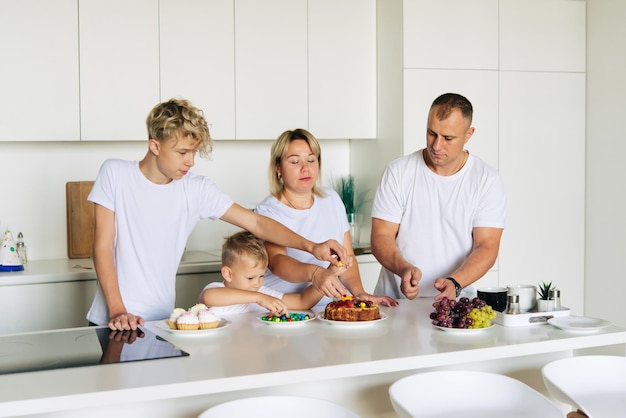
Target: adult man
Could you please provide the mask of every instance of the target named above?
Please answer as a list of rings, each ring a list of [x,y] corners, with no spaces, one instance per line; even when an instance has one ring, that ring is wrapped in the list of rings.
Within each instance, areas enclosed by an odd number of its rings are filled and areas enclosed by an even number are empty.
[[[445,296],[452,299],[458,297],[461,290],[482,277],[493,265],[497,257],[505,218],[505,199],[502,181],[497,171],[463,148],[474,133],[472,124],[473,107],[464,96],[447,92],[434,100],[429,111],[426,148],[391,162],[384,171],[373,205],[371,242],[373,254],[383,266],[376,288],[376,294],[386,294],[393,297],[412,299],[419,295],[440,299]]]

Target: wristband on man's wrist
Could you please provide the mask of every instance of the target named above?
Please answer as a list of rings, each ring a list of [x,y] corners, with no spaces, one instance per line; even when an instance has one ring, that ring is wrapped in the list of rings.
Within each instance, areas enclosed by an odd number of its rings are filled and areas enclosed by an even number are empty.
[[[461,293],[462,289],[461,285],[452,277],[446,277],[447,280],[449,280],[454,284],[456,292],[456,297],[459,297]]]

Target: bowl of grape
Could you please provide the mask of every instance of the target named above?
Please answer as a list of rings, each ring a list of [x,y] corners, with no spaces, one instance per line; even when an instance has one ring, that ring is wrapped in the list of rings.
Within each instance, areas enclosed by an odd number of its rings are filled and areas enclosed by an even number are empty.
[[[468,297],[462,297],[456,300],[443,297],[442,299],[434,302],[433,306],[435,310],[430,314],[433,326],[443,331],[465,333],[476,333],[491,328],[494,324],[490,321],[495,318],[497,314],[485,301],[478,298],[469,299]]]

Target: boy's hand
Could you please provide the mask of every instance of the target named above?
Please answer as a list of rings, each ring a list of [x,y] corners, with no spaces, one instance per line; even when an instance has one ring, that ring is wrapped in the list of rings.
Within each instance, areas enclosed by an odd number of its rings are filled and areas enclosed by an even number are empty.
[[[261,293],[259,293],[258,296],[257,304],[265,308],[273,314],[278,316],[283,315],[288,315],[289,313],[287,306],[283,301],[274,297]]]
[[[345,264],[348,257],[347,252],[344,247],[339,244],[336,240],[331,239],[325,242],[314,245],[311,253],[319,260],[329,261],[333,266],[339,266],[339,262],[341,262],[349,268],[349,264]]]

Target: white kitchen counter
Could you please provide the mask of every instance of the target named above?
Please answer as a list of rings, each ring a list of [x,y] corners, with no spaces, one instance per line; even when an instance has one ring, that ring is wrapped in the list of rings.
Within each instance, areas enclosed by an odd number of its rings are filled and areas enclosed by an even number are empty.
[[[193,417],[210,406],[225,400],[276,390],[280,392],[323,397],[341,402],[364,416],[393,416],[386,394],[390,382],[404,375],[432,368],[478,367],[482,369],[496,369],[523,378],[526,369],[536,375],[539,367],[552,359],[577,354],[574,350],[611,346],[623,355],[626,330],[615,326],[588,333],[566,332],[545,324],[525,327],[505,327],[498,325],[477,334],[459,335],[438,330],[431,325],[429,317],[432,300],[424,298],[411,301],[403,300],[398,308],[381,308],[389,316],[386,320],[360,328],[330,325],[318,320],[287,329],[262,323],[250,313],[226,318],[232,321],[230,326],[202,336],[173,335],[150,322],[147,327],[189,353],[187,357],[8,375],[0,376],[0,417],[47,413],[61,410],[64,417],[73,412],[80,416],[95,416],[97,410],[103,415],[123,411],[134,411],[136,415]],[[527,360],[532,357],[540,360],[530,366]],[[488,388],[480,388],[481,393],[488,393]]]

